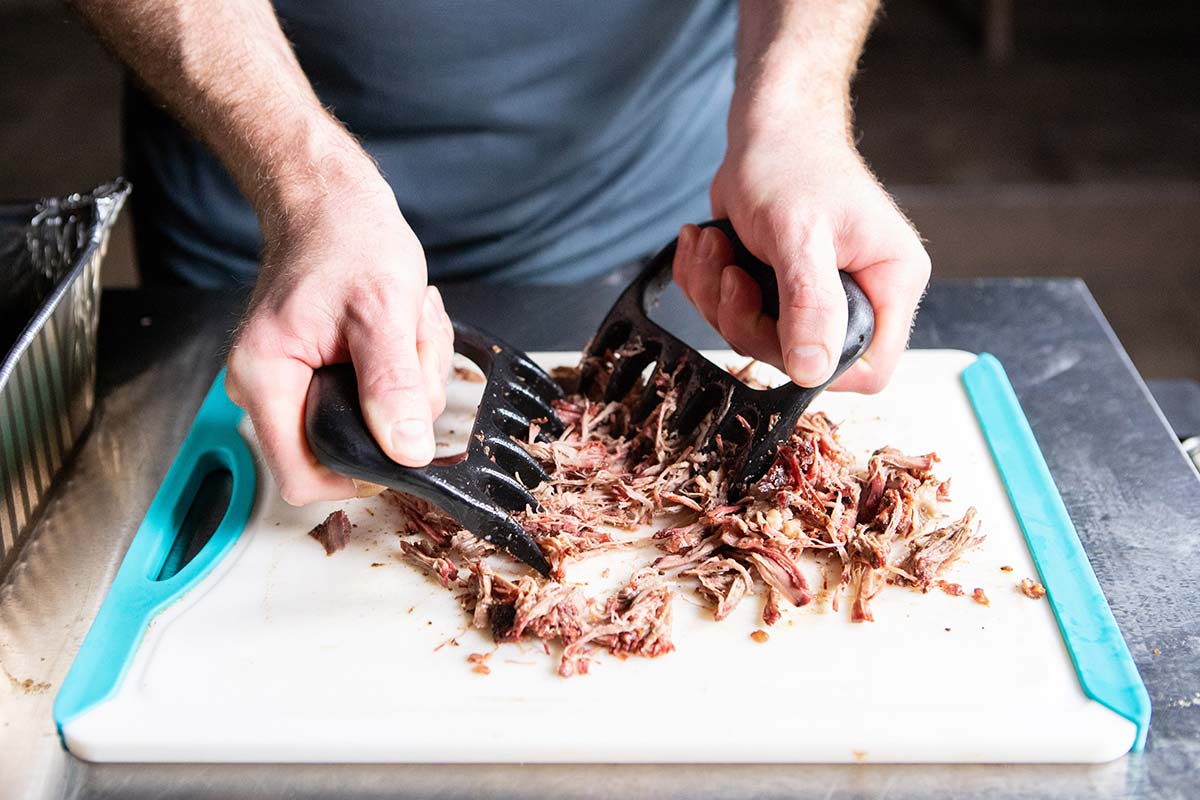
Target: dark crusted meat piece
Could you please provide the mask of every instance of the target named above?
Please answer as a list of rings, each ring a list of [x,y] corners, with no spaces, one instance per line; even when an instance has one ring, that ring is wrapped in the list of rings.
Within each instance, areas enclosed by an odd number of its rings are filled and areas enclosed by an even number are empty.
[[[349,540],[351,525],[349,518],[343,510],[337,510],[328,515],[325,520],[309,531],[309,535],[322,545],[328,557],[345,547]]]

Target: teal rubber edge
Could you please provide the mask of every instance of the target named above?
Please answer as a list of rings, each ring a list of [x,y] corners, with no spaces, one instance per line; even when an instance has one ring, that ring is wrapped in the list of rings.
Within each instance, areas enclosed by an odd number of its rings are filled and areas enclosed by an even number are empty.
[[[111,586],[54,702],[53,715],[60,737],[65,726],[113,696],[125,678],[138,647],[152,619],[211,572],[214,566],[227,554],[243,530],[253,508],[256,489],[256,472],[251,452],[237,429],[244,413],[226,395],[223,369],[209,390],[178,453],[134,537]],[[232,478],[230,500],[223,516],[212,536],[190,561],[169,578],[157,580],[201,482],[211,471],[227,469]]]
[[[984,353],[963,372],[962,378],[1034,560],[1085,695],[1135,724],[1137,732],[1132,751],[1143,751],[1151,718],[1150,699],[1031,429],[1002,365],[994,356]]]

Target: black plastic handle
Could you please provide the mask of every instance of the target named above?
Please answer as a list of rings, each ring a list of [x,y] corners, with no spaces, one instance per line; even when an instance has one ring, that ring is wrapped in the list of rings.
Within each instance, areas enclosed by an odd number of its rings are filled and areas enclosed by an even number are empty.
[[[851,275],[845,272],[839,272],[847,302],[847,329],[837,368],[827,385],[847,370],[865,351],[873,338],[875,317],[873,307],[861,288]],[[755,256],[742,242],[728,219],[719,219],[699,224],[701,228],[712,227],[722,231],[729,240],[734,254],[734,263],[754,279],[762,293],[762,312],[778,322],[780,309],[779,289],[776,272],[772,267]]]
[[[503,548],[543,574],[549,574],[550,566],[537,543],[510,514],[528,507],[541,508],[528,489],[547,477],[540,465],[511,439],[513,435],[527,435],[531,417],[544,418],[543,430],[562,430],[549,403],[561,394],[560,387],[522,352],[476,329],[454,321],[455,351],[469,358],[486,373],[487,381],[464,458],[453,463],[411,468],[395,463],[382,451],[369,430],[360,407],[356,375],[351,364],[330,365],[315,370],[306,397],[305,432],[309,448],[321,463],[342,475],[404,491],[436,505],[473,533]]]
[[[599,392],[610,401],[623,395],[651,361],[656,363],[655,369],[667,375],[685,362],[689,364],[680,388],[680,405],[670,423],[685,426],[693,411],[710,406],[714,390],[723,396],[712,430],[724,437],[723,425],[740,431],[749,418],[757,419],[749,448],[731,483],[733,495],[740,496],[748,482],[758,479],[770,465],[781,441],[791,434],[797,420],[817,394],[848,369],[867,350],[874,332],[874,311],[868,298],[850,275],[840,273],[848,307],[847,330],[837,367],[829,380],[817,387],[802,387],[790,382],[768,389],[754,389],[706,359],[693,348],[650,318],[650,308],[656,305],[671,276],[678,241],[674,241],[653,257],[615,302],[586,348],[580,387],[587,393]],[[720,229],[732,244],[734,263],[751,275],[761,288],[764,311],[778,320],[779,292],[775,271],[746,249],[728,220],[714,220],[700,225]],[[622,358],[601,390],[597,375],[618,348],[631,341],[637,341],[636,355]]]

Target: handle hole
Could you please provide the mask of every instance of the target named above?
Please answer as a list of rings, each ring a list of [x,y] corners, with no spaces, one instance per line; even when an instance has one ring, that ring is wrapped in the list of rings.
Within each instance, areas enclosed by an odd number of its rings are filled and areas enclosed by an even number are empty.
[[[642,349],[634,353],[624,354],[614,354],[615,366],[606,389],[606,400],[619,400],[625,398],[635,389],[645,391],[645,383],[656,366],[662,343],[654,342],[645,342]]]
[[[710,385],[699,389],[693,395],[680,398],[681,404],[672,423],[677,430],[684,431],[692,431],[698,429],[705,419],[718,410],[724,399],[724,393],[719,385]]]
[[[732,361],[714,360],[703,351],[727,350],[731,347],[707,322],[690,303],[673,280],[666,285],[657,303],[650,306],[647,311],[648,318],[689,347],[701,352],[705,360],[724,371],[739,368],[746,362],[740,357]],[[776,374],[772,371],[768,376],[765,370],[759,368],[751,377],[762,375],[769,379],[770,385],[778,385],[783,379],[775,380]],[[751,388],[762,388],[758,383],[739,378],[740,382]]]
[[[168,580],[176,575],[189,563],[211,538],[225,514],[232,496],[233,480],[231,471],[218,465],[206,473],[198,483],[174,538],[161,566],[152,580],[159,581]]]
[[[616,350],[627,341],[632,331],[632,325],[627,321],[619,321],[601,332],[595,342],[589,344],[589,351],[601,353],[607,350]]]

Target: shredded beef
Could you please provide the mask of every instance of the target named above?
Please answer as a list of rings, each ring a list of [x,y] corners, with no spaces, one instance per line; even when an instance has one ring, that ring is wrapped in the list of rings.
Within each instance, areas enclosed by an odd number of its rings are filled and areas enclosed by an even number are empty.
[[[671,651],[672,602],[676,590],[691,587],[711,608],[715,620],[725,619],[746,597],[759,598],[763,623],[770,626],[782,617],[784,606],[801,607],[813,600],[806,571],[831,586],[834,611],[846,595],[852,622],[873,622],[872,599],[889,584],[962,595],[962,587],[941,579],[959,555],[984,540],[974,507],[955,520],[945,517],[950,483],[935,476],[936,453],[912,456],[886,446],[874,452],[863,469],[838,441],[837,428],[823,413],[805,413],[769,468],[745,498],[730,500],[728,472],[737,455],[736,445],[718,440],[716,448],[701,449],[709,419],[683,434],[664,424],[676,406],[675,376],[666,375],[652,385],[637,385],[625,401],[604,403],[573,392],[554,406],[567,429],[552,441],[539,441],[536,422],[521,445],[545,466],[552,479],[532,490],[543,509],[516,515],[541,546],[553,568],[550,578],[514,571],[514,566],[428,503],[393,491],[388,494],[402,515],[402,556],[457,593],[473,624],[501,643],[531,638],[560,648],[559,673],[564,676],[586,673],[597,649],[621,656],[655,657]],[[602,550],[647,543],[615,540],[613,530],[635,530],[646,524],[660,528],[651,539],[662,555],[633,573],[624,587],[607,597],[591,598],[583,586],[566,582],[568,564]],[[555,376],[571,393],[578,385],[578,371],[556,371]],[[654,409],[642,420],[635,416],[638,407]],[[986,603],[982,590],[974,591],[976,601]]]
[[[435,577],[444,587],[451,588],[451,583],[457,579],[459,570],[454,563],[447,558],[436,554],[429,546],[422,542],[417,544],[407,541],[401,541],[400,545],[403,558],[407,561],[425,570]]]

